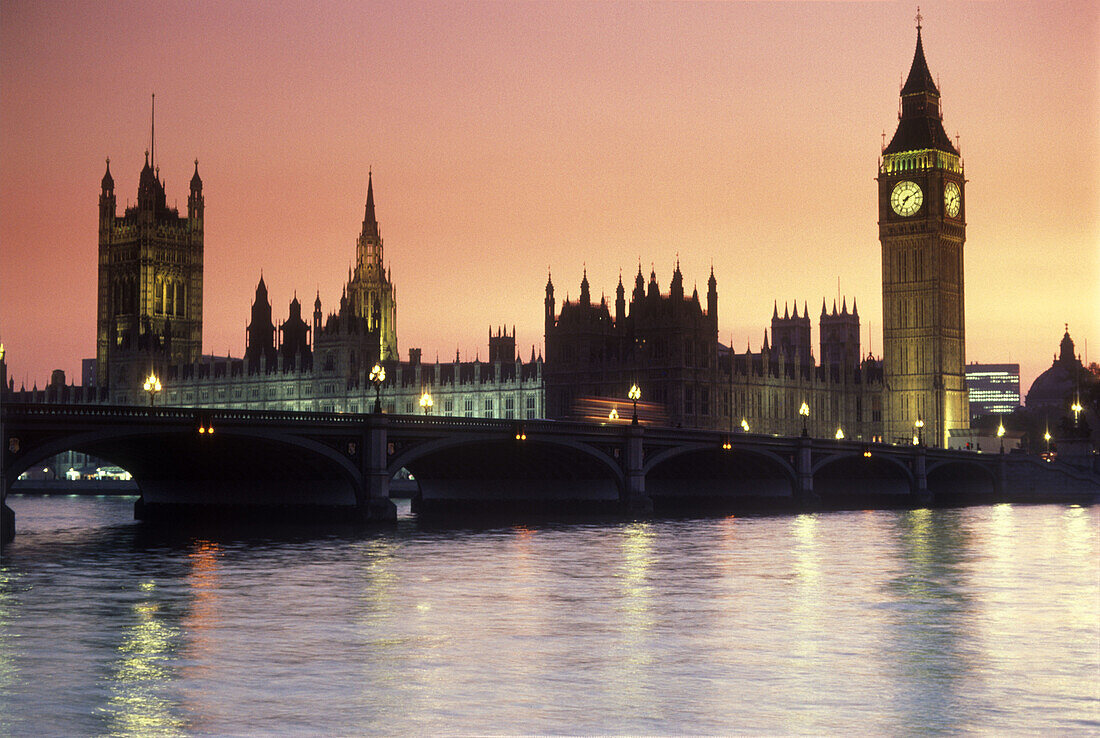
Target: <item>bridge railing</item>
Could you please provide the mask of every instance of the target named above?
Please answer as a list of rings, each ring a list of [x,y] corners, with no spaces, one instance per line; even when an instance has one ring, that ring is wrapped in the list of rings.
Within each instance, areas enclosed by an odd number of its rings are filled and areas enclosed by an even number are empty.
[[[358,413],[178,407],[147,407],[128,405],[55,404],[22,402],[4,402],[0,410],[5,418],[68,418],[191,421],[202,419],[214,422],[277,423],[310,425],[325,424],[356,426],[369,423],[378,416],[371,413]],[[598,423],[567,420],[474,418],[447,416],[387,414],[383,416],[391,429],[417,429],[447,431],[480,431],[491,434],[511,434],[522,429],[525,433],[620,438],[627,425],[623,423]],[[691,429],[644,425],[648,442],[730,443],[732,447],[743,444],[788,449],[797,438],[743,432],[739,430]],[[916,451],[914,447],[855,440],[811,439],[812,447],[818,451],[833,449],[855,453],[867,451],[909,455]],[[933,449],[925,447],[925,451],[930,457],[995,459],[996,455],[963,450]]]

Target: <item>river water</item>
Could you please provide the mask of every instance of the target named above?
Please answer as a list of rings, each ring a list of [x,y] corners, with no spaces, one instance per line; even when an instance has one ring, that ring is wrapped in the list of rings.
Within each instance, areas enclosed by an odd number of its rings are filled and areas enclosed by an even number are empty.
[[[131,520],[133,498],[11,497],[19,532],[0,563],[0,735],[411,735],[438,734],[775,734],[1100,733],[1100,507],[1003,505],[941,510],[842,512],[791,516],[721,517],[446,530],[420,528],[403,505],[398,526],[384,531],[178,535],[170,540]]]

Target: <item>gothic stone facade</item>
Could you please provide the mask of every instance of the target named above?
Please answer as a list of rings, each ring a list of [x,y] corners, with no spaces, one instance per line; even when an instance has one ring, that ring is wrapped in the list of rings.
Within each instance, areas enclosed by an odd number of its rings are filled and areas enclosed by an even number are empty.
[[[946,447],[951,433],[969,427],[969,411],[965,377],[964,267],[965,217],[965,175],[959,153],[944,131],[939,92],[926,64],[919,27],[912,68],[901,91],[901,111],[897,130],[882,154],[879,166],[879,229],[882,257],[884,359],[887,390],[887,441],[907,439],[918,419],[925,424],[925,436],[934,445]]]
[[[524,362],[515,351],[515,332],[490,334],[489,360],[422,363],[420,349],[410,349],[408,362],[399,361],[396,325],[396,291],[383,260],[382,240],[376,216],[372,177],[369,173],[365,214],[357,244],[355,267],[351,270],[337,309],[326,316],[318,293],[311,322],[307,324],[297,297],[290,304],[288,318],[275,327],[266,283],[261,275],[252,305],[243,358],[201,356],[204,199],[196,162],[186,219],[167,207],[164,186],[148,154],[140,178],[137,204],[118,217],[109,161],[100,196],[99,309],[96,386],[67,385],[59,371],[44,389],[4,387],[8,398],[55,402],[141,404],[150,401],[141,384],[150,371],[156,371],[164,387],[155,402],[175,406],[350,412],[370,412],[376,392],[369,380],[370,369],[379,362],[388,376],[379,390],[384,411],[402,413],[422,412],[419,400],[424,393],[432,394],[435,413],[443,416],[524,419],[544,416],[541,356]]]
[[[153,366],[196,361],[201,356],[202,334],[203,236],[204,201],[197,159],[190,185],[187,217],[181,217],[176,209],[167,207],[164,185],[147,151],[145,164],[140,174],[137,203],[119,216],[109,163],[102,179],[99,212],[97,355],[97,383],[101,386],[126,386],[141,381]]]
[[[822,306],[821,355],[830,358],[820,365],[815,364],[810,343],[811,327],[807,308],[773,312],[770,342],[766,330],[760,351],[739,354],[718,342],[717,321],[718,296],[716,278],[710,274],[705,311],[697,293],[684,296],[682,275],[677,264],[668,293],[661,293],[654,271],[646,284],[639,267],[629,306],[621,279],[617,287],[614,316],[605,300],[593,305],[586,274],[582,280],[579,300],[564,302],[557,314],[552,281],[546,287],[546,352],[545,377],[547,410],[550,418],[592,417],[591,407],[607,408],[616,400],[626,412],[618,412],[618,422],[629,422],[628,390],[637,383],[645,399],[660,407],[671,425],[740,431],[745,423],[752,432],[790,435],[802,431],[799,409],[804,401],[810,408],[808,430],[817,437],[832,437],[840,428],[848,438],[879,439],[883,434],[883,389],[881,363],[870,359],[860,361],[858,312],[834,307],[831,314]]]

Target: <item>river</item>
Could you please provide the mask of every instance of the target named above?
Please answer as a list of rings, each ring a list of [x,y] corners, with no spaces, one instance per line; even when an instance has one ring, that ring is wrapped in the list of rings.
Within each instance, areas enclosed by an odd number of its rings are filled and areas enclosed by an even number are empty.
[[[132,521],[133,498],[11,496],[19,531],[0,562],[0,735],[118,735],[731,734],[817,734],[1100,733],[1100,506],[1008,505],[933,510],[836,512],[788,516],[711,517],[449,529],[420,527],[403,504],[397,527],[384,530],[165,534]]]

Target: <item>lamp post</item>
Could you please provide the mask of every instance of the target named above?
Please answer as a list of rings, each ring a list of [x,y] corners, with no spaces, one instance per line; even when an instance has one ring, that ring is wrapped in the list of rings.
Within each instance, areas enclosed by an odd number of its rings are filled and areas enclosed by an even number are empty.
[[[374,413],[381,413],[380,396],[380,388],[386,377],[385,369],[377,362],[371,370],[369,376],[369,381],[374,385],[376,396],[374,408]]]
[[[161,391],[162,387],[160,381],[152,370],[150,374],[143,384],[143,389],[149,394],[150,408],[154,407],[154,398],[157,393]]]
[[[419,405],[424,411],[426,416],[431,414],[431,413],[434,402],[430,392],[425,391],[419,399]]]
[[[745,418],[742,418],[741,423],[741,427],[743,432],[747,433],[751,430],[749,424]]]
[[[1044,433],[1044,439],[1046,443],[1046,449],[1048,456],[1050,453],[1050,442],[1052,437],[1049,431],[1049,426]]]
[[[808,437],[808,429],[807,425],[808,417],[810,412],[808,404],[803,401],[799,409],[799,413],[802,418],[802,437]]]
[[[836,440],[843,440],[845,437],[844,433],[841,427],[838,427],[838,428],[835,435]]]
[[[632,425],[638,425],[637,403],[641,396],[641,391],[636,383],[631,386],[627,397],[632,400],[633,408]]]
[[[1005,434],[1005,429],[1002,421],[998,427],[996,432],[1000,442],[1000,452],[1003,456],[1004,450],[1003,438]]]
[[[1074,425],[1076,428],[1079,424],[1079,415],[1083,408],[1079,401],[1079,396],[1075,401],[1071,408],[1074,414]]]
[[[924,422],[921,416],[917,415],[919,416],[915,422],[915,427],[917,431],[917,445],[923,445],[923,432]]]

